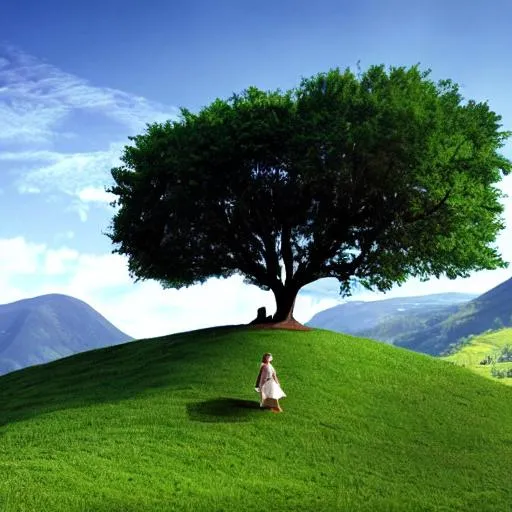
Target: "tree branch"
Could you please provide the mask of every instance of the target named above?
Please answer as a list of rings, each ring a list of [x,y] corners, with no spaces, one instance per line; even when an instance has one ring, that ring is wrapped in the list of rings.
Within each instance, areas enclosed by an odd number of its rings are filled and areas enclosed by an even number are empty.
[[[269,233],[262,229],[262,233],[258,233],[263,242],[264,246],[264,253],[263,253],[265,261],[269,275],[274,276],[277,280],[281,280],[281,271],[277,251],[275,238]]]
[[[418,221],[423,220],[429,217],[441,209],[451,195],[452,189],[450,188],[439,202],[435,205],[426,211],[421,214],[415,215],[405,215],[404,218],[405,223],[410,224]]]
[[[281,253],[283,260],[285,268],[286,276],[286,283],[290,282],[293,278],[293,254],[291,242],[291,231],[289,226],[282,225],[281,234]]]

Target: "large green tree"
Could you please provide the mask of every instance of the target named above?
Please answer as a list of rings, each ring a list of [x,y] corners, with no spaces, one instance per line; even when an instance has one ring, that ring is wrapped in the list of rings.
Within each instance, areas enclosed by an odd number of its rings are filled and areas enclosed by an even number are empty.
[[[466,276],[472,271],[506,266],[493,243],[503,225],[501,195],[496,185],[512,163],[498,153],[509,134],[501,130],[500,119],[486,104],[463,100],[457,85],[449,80],[435,82],[417,67],[388,69],[377,65],[356,76],[350,71],[333,70],[303,80],[295,90],[267,92],[251,88],[225,101],[217,100],[196,114],[183,109],[179,121],[148,125],[144,134],[131,138],[122,155],[123,165],[112,170],[117,208],[109,234],[118,252],[127,255],[132,275],[140,279],[156,279],[168,287],[183,287],[214,277],[242,274],[248,282],[274,293],[277,307],[273,320],[281,321],[291,318],[296,295],[303,286],[325,276],[339,279],[342,294],[349,294],[354,283],[384,291],[410,277]]]

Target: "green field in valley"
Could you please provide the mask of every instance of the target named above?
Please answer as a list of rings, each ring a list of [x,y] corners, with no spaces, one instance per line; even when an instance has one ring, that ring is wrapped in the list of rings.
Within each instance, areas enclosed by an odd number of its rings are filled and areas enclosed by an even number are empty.
[[[49,511],[278,511],[509,511],[512,501],[512,389],[447,362],[373,341],[322,331],[300,332],[238,328],[218,328],[135,342],[86,353],[0,377],[0,510],[4,512]],[[262,352],[271,351],[286,397],[282,402],[283,414],[260,410],[253,387]]]
[[[496,361],[503,349],[508,346],[512,347],[512,328],[505,328],[500,330],[487,333],[470,338],[457,352],[444,358],[445,360],[467,368],[478,374],[500,382],[507,385],[512,386],[512,377],[498,378],[492,375],[498,371],[505,372],[512,368],[512,361],[502,362]],[[491,361],[486,364],[479,364],[489,357]]]

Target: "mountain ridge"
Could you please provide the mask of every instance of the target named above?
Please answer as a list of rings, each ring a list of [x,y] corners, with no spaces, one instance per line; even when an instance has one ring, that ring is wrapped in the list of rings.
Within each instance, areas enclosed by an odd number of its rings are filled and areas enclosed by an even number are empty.
[[[397,346],[433,355],[441,355],[453,350],[469,336],[478,335],[490,330],[495,330],[505,327],[512,326],[512,277],[497,286],[472,300],[459,306],[455,312],[423,331],[417,331],[405,334],[395,341]]]
[[[455,293],[441,293],[419,296],[391,298],[374,301],[349,301],[320,312],[313,316],[307,325],[314,327],[322,328],[344,333],[369,337],[380,341],[393,342],[393,337],[388,338],[375,336],[374,330],[381,324],[391,318],[398,318],[410,319],[411,315],[418,313],[424,314],[425,312],[434,314],[449,308],[455,309],[459,303],[468,302],[477,296],[473,294]]]
[[[370,338],[394,344],[399,347],[435,356],[444,355],[456,349],[459,344],[463,344],[468,336],[473,336],[512,325],[512,277],[480,295],[451,293],[369,301],[350,301],[318,313],[306,324],[313,326]]]
[[[48,362],[77,353],[130,341],[132,337],[121,331],[87,303],[72,296],[53,293],[19,300],[0,306],[0,375],[29,366]]]

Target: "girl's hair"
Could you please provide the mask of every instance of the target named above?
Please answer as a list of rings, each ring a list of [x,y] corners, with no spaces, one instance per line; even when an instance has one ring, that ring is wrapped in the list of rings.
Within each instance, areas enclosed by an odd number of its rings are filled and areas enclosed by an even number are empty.
[[[263,353],[262,362],[266,362],[265,361],[267,358],[272,357],[272,354],[270,353],[265,353],[264,355]]]

